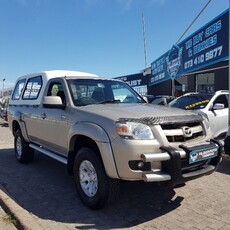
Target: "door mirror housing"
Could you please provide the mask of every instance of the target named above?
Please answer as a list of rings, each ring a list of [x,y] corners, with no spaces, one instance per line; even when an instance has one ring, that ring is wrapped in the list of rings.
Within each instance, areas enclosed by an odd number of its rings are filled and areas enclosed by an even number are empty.
[[[225,104],[217,103],[215,105],[214,103],[212,110],[220,110],[225,108],[224,105]]]
[[[58,96],[45,96],[43,100],[43,106],[46,108],[59,108],[64,109],[65,107],[65,106],[62,102],[61,98]]]

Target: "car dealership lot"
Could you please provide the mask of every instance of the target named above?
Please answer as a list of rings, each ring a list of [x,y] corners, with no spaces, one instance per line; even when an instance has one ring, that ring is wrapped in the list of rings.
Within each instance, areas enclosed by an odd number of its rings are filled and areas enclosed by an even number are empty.
[[[230,229],[230,198],[229,194],[230,188],[230,157],[226,155],[223,156],[223,160],[218,170],[212,175],[189,182],[184,186],[173,189],[164,188],[157,185],[148,183],[128,182],[122,183],[120,198],[117,202],[99,211],[93,211],[84,206],[79,199],[75,191],[73,178],[67,175],[66,167],[60,163],[43,155],[36,153],[34,162],[26,165],[19,164],[14,157],[13,144],[13,138],[8,127],[0,120],[0,198],[10,209],[24,226],[30,229],[143,229]]]

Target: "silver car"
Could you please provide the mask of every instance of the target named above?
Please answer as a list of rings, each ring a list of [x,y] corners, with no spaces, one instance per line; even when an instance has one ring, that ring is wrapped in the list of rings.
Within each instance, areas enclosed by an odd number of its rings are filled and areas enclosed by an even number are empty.
[[[222,146],[220,142],[212,139],[212,133],[207,119],[197,114],[179,109],[156,105],[148,104],[126,83],[118,80],[101,78],[95,75],[76,71],[56,71],[41,72],[19,77],[9,102],[8,111],[8,122],[14,136],[14,146],[16,159],[21,163],[28,163],[33,160],[35,152],[44,154],[66,165],[69,174],[74,176],[74,180],[78,194],[83,203],[93,209],[100,209],[118,197],[121,180],[133,181],[137,180],[147,182],[164,183],[173,186],[213,173],[220,163],[222,151]]]

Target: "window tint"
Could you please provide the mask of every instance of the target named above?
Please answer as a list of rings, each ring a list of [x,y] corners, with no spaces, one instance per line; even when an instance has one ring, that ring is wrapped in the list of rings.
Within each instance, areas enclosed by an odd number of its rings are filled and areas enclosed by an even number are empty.
[[[215,99],[214,104],[218,103],[223,104],[224,104],[224,108],[228,108],[228,101],[226,97],[226,95],[221,95],[219,96]]]
[[[184,109],[189,110],[201,109],[206,107],[212,97],[212,95],[210,94],[197,94],[193,95],[188,95],[182,96],[169,103],[169,104],[171,107],[175,107]]]
[[[59,96],[62,100],[63,104],[66,104],[66,98],[63,88],[62,84],[59,82],[53,81],[55,82],[52,82],[50,83],[48,91],[47,96]]]
[[[125,87],[125,85],[121,84],[115,84],[111,86],[115,100],[120,100],[120,101],[125,103],[130,102],[130,103],[134,102],[138,102],[136,96],[137,95],[133,95],[133,92],[129,90],[131,89]]]
[[[59,82],[53,81],[55,82],[52,82],[50,83],[48,91],[47,96],[57,96],[58,92],[63,91],[63,88],[61,83]]]
[[[92,79],[79,79],[75,80],[68,80],[68,83],[73,101],[75,105],[79,106],[83,106],[92,104],[105,103],[142,103],[144,102],[142,98],[130,87],[126,83],[112,80]]]
[[[26,79],[22,79],[18,81],[16,85],[15,89],[12,95],[12,100],[19,100],[20,97],[24,86],[26,81]]]
[[[39,95],[41,88],[42,84],[42,80],[41,76],[37,76],[39,77],[35,77],[28,80],[25,90],[23,94],[23,99],[31,99],[29,100],[37,99]]]

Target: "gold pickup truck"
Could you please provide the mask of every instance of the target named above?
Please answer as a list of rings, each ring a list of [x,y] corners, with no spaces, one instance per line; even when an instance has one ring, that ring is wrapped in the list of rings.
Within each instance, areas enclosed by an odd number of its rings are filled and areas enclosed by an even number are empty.
[[[68,172],[74,176],[78,194],[83,203],[93,209],[98,209],[117,198],[119,191],[119,184],[121,180],[153,182],[160,182],[174,186],[214,172],[221,159],[222,145],[217,141],[213,140],[209,124],[206,118],[194,113],[170,107],[149,104],[129,86],[124,82],[113,79],[104,79],[92,74],[74,71],[47,71],[19,77],[17,81],[8,106],[8,122],[15,138],[15,154],[18,161],[22,163],[27,163],[33,160],[34,152],[45,154],[67,165]]]

